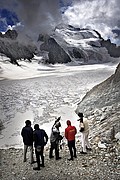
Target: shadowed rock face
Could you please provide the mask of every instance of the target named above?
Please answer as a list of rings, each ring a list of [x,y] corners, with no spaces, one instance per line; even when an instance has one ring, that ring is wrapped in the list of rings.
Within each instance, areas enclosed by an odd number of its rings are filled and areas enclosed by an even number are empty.
[[[2,37],[3,39],[4,36],[0,31],[0,37]]]
[[[102,40],[101,42],[101,46],[106,48],[107,49],[109,54],[111,55],[109,56],[116,57],[120,57],[120,46],[117,47],[115,44],[111,43],[111,41],[109,40]]]
[[[8,38],[14,40],[17,38],[18,34],[16,30],[9,30],[4,34],[3,35],[0,31],[0,37],[4,38]]]
[[[100,84],[94,87],[86,94],[82,100],[78,105],[76,112],[78,113],[79,111],[86,112],[88,113],[86,114],[90,114],[92,110],[95,110],[95,108],[102,108],[106,106],[115,106],[119,105],[116,103],[120,102],[120,69],[120,64],[119,64],[114,74],[106,80]]]
[[[23,44],[18,42],[17,38],[18,34],[15,30],[9,30],[3,35],[4,34],[0,34],[0,53],[2,53],[6,55],[6,56],[10,58],[10,61],[11,63],[19,65],[17,62],[18,59],[28,59],[30,62],[31,60],[34,56],[33,54],[35,53],[36,47],[32,45],[28,44],[29,45],[25,45]]]
[[[119,64],[114,75],[113,82],[114,83],[118,83],[116,84],[120,85],[120,62]]]
[[[18,34],[17,31],[13,30],[9,30],[5,33],[4,37],[8,38],[13,39],[13,40],[17,38]]]
[[[51,36],[46,35],[48,36],[44,36],[40,35],[39,38],[39,40],[44,41],[42,45],[41,43],[40,50],[45,51],[49,52],[48,53],[49,60],[48,58],[47,62],[50,63],[54,64],[57,63],[67,63],[71,61],[70,57],[69,56],[61,47],[55,40],[56,39],[49,37]]]

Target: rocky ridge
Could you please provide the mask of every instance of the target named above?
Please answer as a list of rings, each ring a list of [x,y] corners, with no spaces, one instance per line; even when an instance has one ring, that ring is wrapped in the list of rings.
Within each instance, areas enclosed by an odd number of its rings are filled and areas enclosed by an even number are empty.
[[[99,135],[100,138],[105,141],[107,140],[108,141],[110,140],[111,132],[111,131],[115,131],[115,133],[118,133],[120,130],[120,85],[120,64],[119,64],[116,70],[115,74],[114,74],[106,80],[100,84],[96,86],[87,93],[82,100],[78,105],[77,110],[76,108],[76,113],[80,112],[80,111],[84,113],[91,121],[91,130],[95,137]]]

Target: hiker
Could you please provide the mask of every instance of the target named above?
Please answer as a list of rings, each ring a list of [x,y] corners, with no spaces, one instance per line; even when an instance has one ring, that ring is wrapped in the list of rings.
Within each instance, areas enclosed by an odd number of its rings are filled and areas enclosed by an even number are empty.
[[[60,116],[55,122],[52,128],[51,132],[50,141],[51,145],[49,155],[50,160],[52,158],[54,158],[53,153],[54,148],[55,150],[55,156],[56,160],[62,159],[61,158],[59,155],[59,143],[62,139],[62,136],[60,134],[59,127],[61,127],[61,123],[59,122],[61,118]]]
[[[66,122],[68,127],[65,129],[65,138],[66,138],[68,142],[68,146],[70,153],[71,158],[67,159],[70,160],[68,161],[73,160],[73,156],[75,158],[77,158],[76,153],[75,140],[75,136],[77,132],[77,131],[75,126],[71,126],[71,121],[70,120],[66,120],[68,121]]]
[[[26,126],[22,128],[21,135],[23,139],[24,147],[24,162],[26,162],[26,156],[28,148],[30,149],[30,160],[31,164],[34,162],[33,157],[33,130],[31,126],[31,121],[30,120],[26,120],[25,122]]]
[[[83,154],[87,154],[87,150],[91,150],[90,151],[92,150],[88,139],[89,133],[89,124],[87,119],[83,118],[83,116],[84,118],[83,113],[78,113],[79,118],[78,121],[80,121],[80,126],[79,124],[80,128],[81,136],[82,147],[82,151],[79,153]]]
[[[44,146],[47,144],[48,140],[48,136],[45,131],[46,130],[40,129],[38,124],[35,124],[34,127],[35,131],[34,129],[33,136],[34,144],[36,157],[37,163],[37,167],[32,168],[35,170],[40,170],[40,166],[43,167],[45,167],[44,162],[44,154],[43,156],[44,150]],[[40,164],[40,163],[40,158],[41,156],[42,164]]]

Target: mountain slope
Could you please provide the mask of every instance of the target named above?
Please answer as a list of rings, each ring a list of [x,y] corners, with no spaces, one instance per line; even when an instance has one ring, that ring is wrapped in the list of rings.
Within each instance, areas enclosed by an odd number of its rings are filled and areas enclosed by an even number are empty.
[[[105,42],[103,46],[104,39],[101,36],[97,31],[88,29],[84,29],[76,28],[70,25],[61,24],[56,27],[52,36],[66,52],[70,57],[73,60],[71,61],[76,61],[79,63],[87,64],[96,63],[101,63],[111,61],[111,57],[112,55],[110,51],[108,53],[108,49],[110,45],[111,47],[111,41],[110,44],[106,46],[105,47]],[[111,51],[114,51],[114,47],[113,50]],[[119,49],[116,50],[119,51]]]
[[[78,112],[83,112],[91,121],[92,119],[92,125],[91,125],[93,136],[100,135],[101,137],[110,135],[108,136],[110,137],[113,126],[115,129],[115,133],[119,132],[119,128],[120,124],[119,122],[120,114],[120,64],[119,64],[114,74],[102,83],[96,86],[88,92],[82,100],[78,105],[76,112],[78,115]]]

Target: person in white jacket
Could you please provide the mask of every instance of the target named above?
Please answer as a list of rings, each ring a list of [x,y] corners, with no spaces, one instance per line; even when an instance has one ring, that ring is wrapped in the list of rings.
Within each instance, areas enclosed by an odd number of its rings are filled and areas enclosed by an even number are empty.
[[[91,150],[90,151],[92,150],[90,145],[88,137],[89,135],[89,124],[87,119],[83,118],[83,116],[84,118],[83,113],[78,113],[79,119],[78,121],[80,121],[80,127],[81,137],[82,147],[82,151],[79,153],[86,154],[87,154],[87,150]]]

